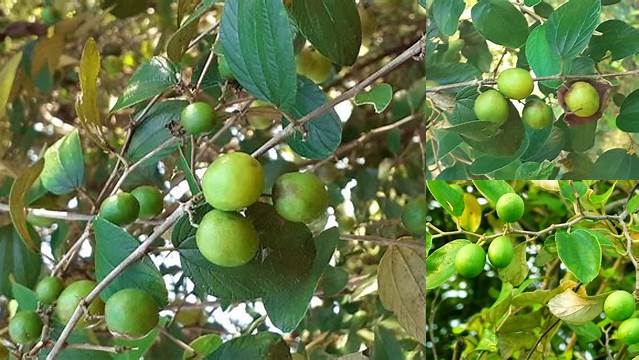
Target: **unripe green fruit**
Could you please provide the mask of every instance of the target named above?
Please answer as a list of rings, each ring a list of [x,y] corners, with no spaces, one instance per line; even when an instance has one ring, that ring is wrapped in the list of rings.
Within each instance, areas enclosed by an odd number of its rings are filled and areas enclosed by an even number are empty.
[[[119,225],[125,225],[131,223],[137,219],[140,209],[137,199],[129,193],[125,192],[120,192],[109,197],[102,202],[100,209],[100,216],[113,223]]]
[[[492,265],[497,268],[503,268],[509,265],[512,260],[513,256],[513,247],[512,242],[509,237],[504,236],[500,236],[491,242],[488,248],[488,257]]]
[[[225,56],[220,54],[219,56],[218,54],[218,70],[220,74],[220,75],[223,79],[228,80],[233,79],[233,74],[231,71]]]
[[[506,193],[499,198],[496,205],[496,210],[498,217],[502,220],[506,222],[516,222],[523,216],[525,207],[523,199],[518,195],[514,193]]]
[[[426,230],[426,217],[428,209],[427,206],[427,202],[425,196],[421,196],[410,200],[404,207],[401,215],[401,219],[404,226],[411,234],[423,234]]]
[[[547,127],[551,123],[553,119],[553,115],[552,108],[542,101],[535,99],[526,103],[522,113],[522,118],[525,123],[530,127],[536,129],[542,129]]]
[[[16,313],[9,323],[9,335],[13,341],[19,344],[28,344],[33,342],[39,338],[41,334],[43,324],[38,314],[34,311],[21,311]]]
[[[128,338],[139,338],[144,336],[152,330],[158,324],[159,318],[159,309],[153,298],[149,294],[142,290],[134,288],[130,288],[121,290],[110,296],[107,301],[105,307],[105,319],[107,327],[111,333]]]
[[[323,184],[318,177],[311,173],[300,173],[296,172],[281,175],[276,179],[273,190],[273,201],[276,212],[285,219],[291,221],[296,222],[309,223],[323,214],[326,210],[328,206],[328,193]]]
[[[36,294],[38,301],[46,305],[48,305],[54,302],[62,291],[64,287],[63,281],[58,277],[48,276],[39,281],[35,289]]]
[[[627,291],[617,290],[608,295],[604,303],[604,310],[607,317],[614,321],[620,321],[628,319],[634,314],[636,302],[634,296]]]
[[[639,318],[631,318],[626,320],[621,323],[618,329],[617,335],[625,344],[630,345],[634,344],[639,343]]]
[[[508,118],[509,109],[507,100],[498,91],[490,89],[484,92],[477,97],[474,104],[474,110],[475,114],[479,120],[491,122],[501,126]]]
[[[599,110],[600,104],[600,98],[598,92],[590,83],[579,81],[572,84],[564,96],[564,101],[570,112],[574,113],[577,117],[588,117],[594,115]]]
[[[150,219],[159,215],[162,211],[164,206],[162,193],[155,186],[143,185],[134,189],[131,193],[137,200],[139,204],[139,217],[142,219]]]
[[[228,211],[235,211],[246,207],[252,204],[258,200],[262,192],[264,184],[264,174],[261,164],[255,159],[246,153],[240,152],[234,152],[223,155],[218,158],[208,167],[203,176],[202,181],[203,193],[207,202],[217,209]]]
[[[258,130],[263,130],[268,128],[274,123],[274,118],[259,114],[251,114],[250,112],[246,115],[250,125],[254,128]],[[252,107],[268,107],[269,105],[267,102],[259,100],[255,100],[251,106]]]
[[[58,319],[62,324],[66,324],[72,316],[81,299],[85,297],[95,288],[96,284],[94,281],[86,280],[80,280],[72,283],[64,289],[58,298],[55,313]],[[88,314],[92,316],[104,314],[104,303],[98,296],[88,305]],[[84,314],[78,323],[77,327],[82,328],[95,323],[95,320],[87,320]]]
[[[307,77],[316,83],[322,83],[327,80],[331,72],[332,64],[328,59],[318,52],[305,49],[296,56],[297,71],[298,73]]]
[[[196,102],[190,104],[184,108],[181,114],[181,124],[186,133],[190,135],[199,135],[211,131],[215,126],[215,115],[212,107],[208,103],[202,102]]]
[[[531,95],[534,87],[533,81],[529,72],[520,68],[512,68],[501,72],[498,77],[497,84],[500,92],[505,96],[512,99],[519,100],[523,99]]]
[[[455,258],[455,268],[457,273],[467,278],[475,278],[481,273],[484,267],[486,255],[482,247],[473,243],[463,246],[458,252]]]
[[[196,241],[198,248],[204,257],[211,262],[216,265],[224,267],[236,267],[246,264],[254,258],[257,252],[259,244],[258,235],[251,222],[238,213],[221,211],[215,209],[208,212],[202,219],[196,233]]]

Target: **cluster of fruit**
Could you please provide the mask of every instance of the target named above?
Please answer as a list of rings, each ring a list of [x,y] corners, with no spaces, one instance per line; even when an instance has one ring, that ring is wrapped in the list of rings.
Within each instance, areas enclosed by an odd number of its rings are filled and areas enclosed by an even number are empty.
[[[618,327],[617,337],[627,344],[629,345],[639,343],[639,318],[633,317],[635,311],[636,303],[634,296],[628,292],[623,290],[616,290],[608,295],[604,303],[604,311],[607,317],[613,321],[622,321]]]
[[[455,259],[455,268],[457,273],[467,278],[475,278],[481,273],[485,265],[486,254],[482,247],[475,243],[464,245],[457,253]],[[518,221],[523,215],[525,209],[523,199],[518,195],[514,193],[508,193],[501,196],[496,203],[496,212],[498,217],[502,220],[509,223]],[[492,240],[488,248],[488,257],[491,264],[496,268],[505,268],[511,263],[513,256],[513,247],[511,239],[506,236],[500,236]]]
[[[163,195],[156,187],[148,185],[144,185],[136,188],[130,192],[119,192],[109,197],[102,202],[99,213],[101,217],[117,225],[124,225],[132,223],[137,219],[151,219],[162,213],[163,209]]]
[[[520,100],[528,98],[522,113],[522,119],[530,128],[539,129],[547,127],[553,120],[553,112],[551,107],[542,100],[536,97],[530,97],[534,88],[534,82],[529,72],[520,68],[511,68],[500,73],[497,79],[497,86],[499,91],[492,89],[482,92],[476,99],[474,105],[474,112],[479,120],[491,122],[498,126],[502,125],[509,117],[510,107],[507,99]],[[579,117],[589,117],[597,113],[600,108],[600,97],[598,92],[589,82],[578,81],[571,84],[563,99],[566,106],[571,113]]]
[[[254,259],[259,247],[258,235],[252,223],[239,212],[256,202],[261,196],[264,185],[264,174],[261,164],[248,154],[241,152],[233,152],[221,156],[209,165],[202,178],[201,185],[205,199],[214,209],[205,214],[198,227],[196,234],[196,243],[203,256],[215,265],[227,267],[234,267],[243,265]],[[309,223],[323,215],[328,206],[328,193],[324,185],[314,174],[294,172],[281,175],[276,179],[272,193],[273,204],[277,213],[283,218],[291,222]]]
[[[159,322],[159,307],[151,296],[144,291],[136,288],[121,289],[109,297],[106,304],[98,297],[87,306],[86,311],[77,323],[77,327],[87,327],[96,324],[99,316],[104,315],[107,328],[113,335],[131,339],[141,338],[151,331]],[[96,285],[95,281],[85,280],[74,281],[64,288],[64,282],[58,277],[50,276],[42,279],[37,285],[35,289],[38,301],[45,305],[56,303],[54,319],[64,324],[68,323],[80,301],[92,291]],[[34,342],[40,337],[43,325],[40,315],[36,311],[24,310],[16,313],[12,318],[9,324],[9,334],[13,341],[19,344],[29,344]]]

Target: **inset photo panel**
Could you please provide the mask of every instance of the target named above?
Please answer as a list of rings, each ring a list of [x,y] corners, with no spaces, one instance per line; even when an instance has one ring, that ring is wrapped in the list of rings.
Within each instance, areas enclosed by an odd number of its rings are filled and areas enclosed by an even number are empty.
[[[635,298],[639,292],[639,181],[504,181],[498,180],[452,181],[432,180],[427,182],[426,293],[427,348],[431,359],[632,359],[639,355],[639,314]]]
[[[639,179],[639,158],[636,154],[639,128],[639,32],[637,21],[637,2],[633,0],[533,0],[519,1],[488,0],[474,1],[452,0],[434,0],[430,8],[425,51],[427,108],[430,114],[425,137],[426,175],[431,179]]]

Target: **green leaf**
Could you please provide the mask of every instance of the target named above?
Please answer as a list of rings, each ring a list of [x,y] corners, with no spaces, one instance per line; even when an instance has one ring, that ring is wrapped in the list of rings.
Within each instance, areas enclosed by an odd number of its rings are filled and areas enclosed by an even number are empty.
[[[558,255],[562,262],[575,276],[581,282],[586,284],[596,278],[600,270],[602,253],[600,245],[596,238],[588,232],[581,229],[576,229],[570,233],[564,232],[558,232],[555,237]]]
[[[296,153],[304,157],[317,160],[327,158],[333,154],[341,142],[342,123],[334,108],[322,115],[307,122],[304,125],[305,134],[298,132],[293,133],[286,141]],[[316,84],[304,77],[300,77],[299,86],[296,99],[291,114],[296,118],[301,118],[324,104],[326,100],[323,92]],[[287,127],[288,121],[283,117],[282,125]]]
[[[141,339],[126,339],[122,337],[114,337],[114,343],[119,346],[125,346],[133,349],[133,350],[114,355],[112,359],[121,360],[139,360],[151,347],[157,340],[160,334],[160,327],[165,327],[168,320],[166,317],[160,317],[159,325],[157,326]]]
[[[465,239],[457,239],[449,242],[436,250],[426,258],[426,289],[432,289],[438,287],[444,283],[455,274],[454,261],[458,251],[464,246],[471,243]]]
[[[35,311],[37,308],[37,304],[38,302],[36,293],[32,290],[16,282],[12,283],[12,296],[18,303],[18,311],[22,311],[27,310]]]
[[[528,275],[529,269],[526,259],[526,242],[523,242],[514,247],[513,259],[507,267],[498,270],[499,276],[502,281],[510,283],[514,286],[518,286],[525,280]]]
[[[454,216],[461,216],[464,210],[464,205],[463,192],[461,192],[442,180],[427,181],[427,188],[433,196],[447,212]]]
[[[161,144],[173,137],[167,126],[173,121],[178,121],[182,110],[188,105],[188,102],[183,100],[167,100],[156,104],[150,109],[145,117],[140,120],[141,124],[137,126],[133,135],[128,150],[127,148],[126,157],[130,162],[136,162],[141,159],[150,152],[158,148]],[[173,153],[176,149],[178,145],[171,145],[143,162],[146,164],[152,164]]]
[[[473,183],[475,187],[489,202],[492,208],[494,207],[501,196],[505,194],[514,192],[513,188],[504,180],[496,180],[492,181],[486,180],[474,180]]]
[[[51,147],[47,149],[44,155],[44,167],[40,176],[43,186],[49,191],[57,195],[67,194],[75,189],[80,187],[84,184],[85,168],[84,159],[78,129],[75,130],[56,142]]]
[[[11,293],[12,281],[10,280],[11,276],[16,282],[29,288],[33,287],[37,282],[40,272],[42,263],[41,257],[30,251],[24,244],[16,230],[15,230],[11,224],[0,227],[0,294],[4,295],[8,297],[12,297]],[[29,226],[29,230],[37,240],[37,234],[33,228]]]
[[[203,356],[211,354],[221,346],[223,342],[220,336],[216,334],[208,334],[200,336],[192,341],[189,345],[196,351],[197,355]],[[193,360],[195,355],[193,352],[186,350],[183,354],[183,360]]]
[[[528,63],[536,76],[550,76],[558,74],[561,72],[561,60],[558,54],[553,51],[550,46],[546,35],[547,29],[547,25],[539,25],[533,29],[528,37],[525,48],[525,52]],[[559,86],[561,82],[557,79],[552,81],[543,81],[541,84],[555,88]]]
[[[180,81],[178,68],[168,59],[161,56],[155,56],[149,61],[141,65],[134,73],[130,79],[126,88],[113,107],[110,111],[112,113],[120,110],[140,103],[148,99],[160,94],[171,87],[177,85]]]
[[[301,282],[291,284],[286,288],[277,293],[266,296],[262,299],[267,312],[272,323],[284,332],[288,332],[293,331],[304,317],[307,311],[310,302],[317,288],[318,282],[327,267],[330,260],[335,250],[339,236],[338,228],[332,228],[321,233],[314,241],[316,255],[309,276]]]
[[[200,193],[200,189],[197,181],[188,161],[187,160],[181,147],[178,147],[179,152],[178,153],[178,157],[177,166],[183,173],[187,181],[191,194],[196,194]],[[187,142],[187,147],[190,148],[191,144]]]
[[[292,4],[291,12],[301,32],[316,49],[334,63],[341,65],[349,66],[353,64],[357,58],[362,40],[362,30],[357,6],[354,0],[294,0]],[[339,36],[335,36],[335,29],[339,29]]]
[[[524,15],[506,0],[485,0],[477,3],[471,10],[471,15],[475,28],[487,39],[497,44],[505,46],[514,49],[521,47],[526,41],[528,34],[528,25]],[[508,27],[503,25],[508,23]]]
[[[283,111],[288,112],[295,102],[297,86],[296,67],[293,46],[293,36],[288,15],[286,9],[281,1],[254,0],[227,0],[225,4],[221,22],[220,37],[224,55],[235,78],[250,94],[261,100],[267,101],[273,104]]]
[[[601,8],[601,4],[600,0],[571,0],[565,3],[551,14],[546,23],[546,38],[551,49],[565,61],[570,60],[575,57],[585,49],[588,44],[595,29],[599,23],[599,17]]]
[[[97,101],[97,81],[100,69],[100,54],[95,40],[91,37],[86,42],[81,56],[79,76],[81,91],[81,95],[77,100],[76,108],[78,117],[87,129],[93,127],[99,131],[102,122],[99,111]]]
[[[602,60],[608,51],[611,52],[611,61],[619,60],[632,55],[639,53],[639,30],[620,20],[613,19],[602,23],[597,27],[597,31],[602,35],[593,35],[590,41],[590,45],[591,57],[598,60]]]
[[[22,52],[18,52],[4,65],[0,71],[0,120],[2,120],[6,114],[6,109],[9,96],[13,87],[14,80],[20,63],[22,59]]]
[[[507,121],[499,127],[496,133],[491,138],[478,140],[471,136],[464,135],[460,135],[464,140],[467,143],[475,149],[488,155],[516,158],[524,151],[527,146],[524,126],[518,111],[512,103],[509,103],[509,115]]]
[[[246,335],[235,338],[223,344],[214,352],[206,357],[205,360],[247,359],[283,359],[281,360],[291,359],[290,351],[285,341],[279,335],[268,332],[263,332],[256,335]]]
[[[376,328],[373,349],[373,353],[372,360],[382,360],[405,359],[406,357],[402,349],[402,347],[393,331],[381,324]]]
[[[616,124],[619,129],[626,132],[630,132],[634,133],[639,132],[639,89],[635,90],[626,97],[620,108],[619,114],[616,119]]]
[[[239,301],[259,298],[278,293],[292,284],[299,283],[309,276],[315,256],[315,250],[312,239],[312,235],[305,225],[286,221],[278,216],[272,206],[258,202],[247,209],[247,218],[253,222],[261,242],[262,251],[255,259],[243,266],[230,268],[217,266],[205,259],[198,250],[195,238],[195,230],[190,224],[188,216],[181,218],[174,227],[172,233],[172,242],[180,254],[184,273],[194,282],[197,294],[209,294],[228,301]],[[211,208],[207,204],[196,210],[193,221],[197,223]]]
[[[355,104],[359,106],[367,104],[374,106],[375,112],[379,114],[385,110],[391,102],[393,95],[393,90],[391,85],[385,83],[381,83],[372,87],[370,90],[357,94],[354,99]]]
[[[12,223],[20,235],[26,246],[37,255],[40,251],[38,242],[33,238],[31,232],[29,231],[26,219],[27,212],[25,198],[40,174],[44,166],[44,159],[40,158],[37,162],[30,166],[21,174],[16,178],[12,185],[9,196],[10,215]]]
[[[348,272],[341,267],[327,266],[322,277],[320,281],[320,286],[323,291],[324,296],[335,296],[347,285],[349,276]]]
[[[626,149],[615,148],[607,151],[600,155],[593,167],[592,175],[590,178],[602,180],[617,180],[634,179],[639,176],[639,159],[636,155],[627,153]]]
[[[426,301],[426,279],[424,272],[425,253],[423,251],[398,245],[393,245],[388,248],[382,257],[378,267],[378,292],[381,303],[386,309],[394,312],[399,322],[407,333],[420,342],[426,344],[426,330],[424,325]]]
[[[434,1],[431,7],[431,14],[433,20],[442,34],[448,36],[453,35],[457,30],[459,19],[465,8],[465,4],[464,0],[434,0]]]
[[[602,333],[600,329],[594,322],[590,321],[582,325],[578,325],[568,324],[571,330],[573,330],[578,336],[579,340],[587,343],[591,343],[597,341],[601,337]]]
[[[106,276],[141,244],[124,229],[98,216],[93,223],[93,227],[95,234],[95,273],[97,281],[101,281]],[[110,296],[120,290],[128,288],[142,288],[150,294],[161,308],[168,303],[166,288],[161,274],[150,258],[146,255],[128,267],[100,293],[100,297],[106,302]]]

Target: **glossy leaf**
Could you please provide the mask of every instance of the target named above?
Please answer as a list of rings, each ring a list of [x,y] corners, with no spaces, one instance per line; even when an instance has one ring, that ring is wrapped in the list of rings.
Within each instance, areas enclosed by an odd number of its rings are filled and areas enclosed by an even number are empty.
[[[317,160],[327,158],[333,154],[341,142],[342,124],[335,110],[331,110],[318,117],[311,120],[304,124],[305,135],[298,132],[296,132],[287,138],[287,142],[296,153],[304,157]],[[321,89],[313,82],[303,77],[300,77],[296,100],[291,113],[295,118],[300,118],[321,106],[326,102],[325,96]],[[283,117],[282,121],[283,127],[288,124],[287,120]]]
[[[528,34],[528,26],[525,18],[508,0],[485,0],[478,3],[472,8],[471,13],[473,24],[478,31],[487,39],[497,44],[515,49],[521,47],[526,41]],[[508,23],[508,27],[503,25]]]
[[[585,284],[596,278],[600,270],[602,253],[600,245],[597,239],[584,230],[577,229],[569,233],[565,232],[558,232],[555,237],[558,255],[562,262],[575,276],[580,281]]]
[[[599,17],[601,8],[601,4],[600,0],[571,0],[565,3],[551,14],[546,23],[546,38],[551,49],[564,61],[569,60],[575,57],[585,49],[588,44],[595,29],[599,23]]]
[[[40,250],[38,244],[40,242],[34,239],[29,231],[26,219],[27,211],[25,199],[29,191],[38,178],[44,166],[44,159],[40,158],[37,162],[30,166],[21,174],[16,178],[12,185],[9,197],[10,215],[13,224],[20,235],[20,237],[28,248],[35,253],[39,253]]]
[[[526,58],[535,75],[539,77],[544,76],[550,76],[558,74],[561,72],[561,60],[558,54],[553,51],[550,46],[546,36],[547,30],[547,25],[539,25],[533,29],[528,37],[525,48]],[[554,80],[552,81],[547,81],[541,82],[545,85],[555,87],[559,86],[560,81]]]
[[[261,100],[268,101],[284,111],[289,111],[295,102],[297,88],[296,67],[293,49],[293,38],[288,15],[286,9],[281,1],[254,0],[229,0],[225,2],[220,31],[220,38],[223,49],[224,55],[235,78],[250,94]]]
[[[611,60],[619,60],[632,55],[639,53],[639,30],[620,20],[612,19],[614,20],[608,20],[600,24],[597,28],[596,31],[602,34],[598,35],[593,35],[590,42],[591,57],[599,60],[603,59],[609,50],[611,54]]]
[[[451,186],[444,181],[438,180],[427,182],[427,187],[431,194],[441,205],[449,213],[454,216],[461,216],[464,209],[464,205],[463,192]]]
[[[616,121],[617,127],[621,130],[627,132],[632,132],[634,133],[639,132],[639,88],[628,95],[624,100],[619,111]]]
[[[435,0],[431,7],[431,11],[433,20],[443,35],[450,36],[454,34],[457,30],[459,18],[464,10],[465,6],[464,0]]]
[[[501,180],[490,181],[486,180],[474,180],[473,184],[489,202],[493,208],[501,196],[505,194],[514,192],[513,188],[505,181]]]
[[[431,289],[439,287],[455,274],[454,261],[458,251],[464,246],[471,243],[465,239],[460,239],[451,241],[442,246],[429,255],[426,261],[426,289]]]
[[[12,297],[11,292],[12,283],[11,276],[16,282],[29,288],[33,287],[36,283],[39,277],[42,261],[41,256],[35,254],[28,249],[13,226],[11,224],[0,227],[0,294],[4,295],[8,297]],[[36,232],[32,227],[28,226],[29,230],[34,238],[39,240]]]
[[[290,286],[278,293],[269,295],[263,298],[264,305],[271,321],[276,326],[281,330],[287,332],[294,331],[305,316],[311,300],[317,288],[318,283],[322,275],[327,268],[329,262],[333,255],[340,234],[336,228],[332,228],[323,232],[314,239],[315,249],[316,255],[309,276],[300,283],[290,284]]]
[[[301,32],[316,49],[334,63],[347,66],[352,65],[357,58],[362,40],[362,33],[359,14],[354,0],[297,0],[292,2],[291,12]],[[335,36],[335,31],[339,28],[339,36]]]
[[[95,272],[97,281],[101,281],[106,276],[141,244],[124,229],[98,216],[93,223],[93,227],[95,234]],[[161,308],[168,303],[166,288],[160,272],[150,258],[146,255],[128,267],[117,277],[100,293],[100,297],[105,301],[112,295],[118,291],[127,288],[142,288],[150,294]]]
[[[393,90],[391,85],[385,83],[381,83],[374,86],[369,90],[358,94],[354,97],[354,101],[356,105],[360,106],[366,104],[373,105],[375,112],[379,114],[385,110],[391,102],[393,95]]]
[[[263,332],[256,335],[246,335],[235,338],[223,344],[213,353],[205,357],[205,360],[245,359],[291,359],[290,351],[284,340],[279,335],[268,332]]]
[[[139,66],[130,79],[127,86],[110,111],[111,113],[116,112],[122,109],[133,106],[153,97],[178,84],[180,80],[179,75],[179,71],[175,65],[166,58],[159,56],[155,56],[149,61]]]
[[[44,167],[40,176],[42,183],[47,190],[57,195],[66,194],[84,185],[85,169],[84,158],[78,130],[77,129],[59,140],[46,150],[44,157]]]

